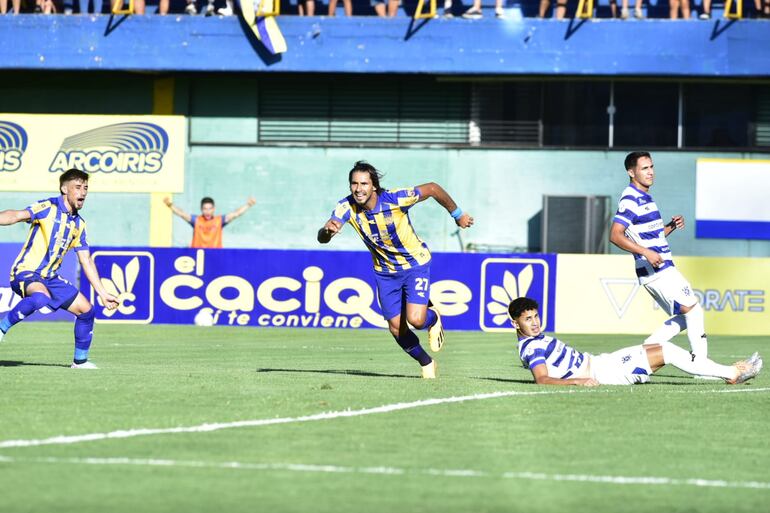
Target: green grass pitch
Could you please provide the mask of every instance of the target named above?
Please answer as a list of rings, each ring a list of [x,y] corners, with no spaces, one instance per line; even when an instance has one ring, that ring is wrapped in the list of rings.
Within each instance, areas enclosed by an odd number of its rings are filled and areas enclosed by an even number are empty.
[[[770,378],[766,372],[744,386],[692,379],[673,368],[663,368],[650,385],[627,387],[536,387],[518,361],[512,335],[448,332],[445,349],[437,355],[439,380],[419,380],[419,366],[401,351],[386,331],[260,329],[97,325],[91,356],[99,371],[76,371],[66,368],[73,352],[71,323],[21,323],[0,344],[0,510],[4,512],[349,512],[760,512],[770,510]],[[759,337],[711,337],[710,354],[717,362],[732,362],[757,350],[768,354],[767,340]],[[640,336],[566,336],[561,337],[579,349],[599,353],[638,343]],[[222,429],[169,432],[170,428],[217,424]],[[80,435],[114,433],[111,438],[85,440]],[[17,440],[48,440],[44,445],[24,445]],[[370,410],[399,403],[399,409]],[[452,397],[468,397],[462,402],[444,401]],[[238,428],[236,421],[254,421]],[[674,341],[686,347],[686,337]]]

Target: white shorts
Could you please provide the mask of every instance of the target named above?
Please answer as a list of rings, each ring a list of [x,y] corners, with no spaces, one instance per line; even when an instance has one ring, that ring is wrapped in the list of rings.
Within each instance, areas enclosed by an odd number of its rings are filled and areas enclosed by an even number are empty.
[[[601,384],[608,385],[628,385],[648,382],[652,373],[644,346],[638,345],[621,349],[612,353],[605,353],[595,356],[591,356],[590,362],[591,376]]]
[[[698,300],[690,284],[678,270],[676,267],[671,267],[660,272],[656,279],[644,285],[647,290],[668,315],[675,315],[677,309],[675,305],[691,307],[697,304]]]

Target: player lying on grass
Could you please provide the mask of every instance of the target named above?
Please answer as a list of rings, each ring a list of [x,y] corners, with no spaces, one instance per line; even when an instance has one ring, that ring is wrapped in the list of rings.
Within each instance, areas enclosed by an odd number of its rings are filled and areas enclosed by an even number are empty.
[[[46,306],[52,310],[65,309],[75,316],[74,336],[75,346],[72,368],[81,369],[97,369],[88,359],[93,334],[95,311],[93,306],[77,288],[58,275],[63,258],[69,250],[74,249],[84,273],[106,308],[113,309],[118,306],[118,299],[107,292],[102,284],[97,270],[91,258],[86,236],[86,225],[80,213],[88,193],[88,173],[75,169],[70,169],[59,176],[60,195],[38,201],[23,210],[5,210],[0,213],[0,226],[12,225],[22,221],[30,224],[29,235],[11,269],[10,280],[12,290],[22,298],[0,322],[0,342],[12,326]]]
[[[651,375],[665,365],[669,364],[692,375],[721,377],[729,384],[742,383],[756,376],[762,368],[763,361],[757,353],[732,365],[721,365],[707,358],[693,358],[689,352],[670,342],[631,346],[614,352],[597,355],[580,352],[553,337],[545,335],[541,332],[538,303],[533,299],[522,297],[516,299],[509,304],[508,313],[517,332],[519,355],[524,366],[530,370],[537,384],[588,386],[607,385],[627,385],[648,382]]]
[[[440,350],[444,341],[443,329],[439,313],[429,302],[430,270],[431,254],[427,246],[416,234],[409,217],[409,208],[431,197],[445,208],[459,228],[467,228],[473,225],[473,217],[461,210],[447,192],[439,184],[429,183],[402,189],[386,190],[380,186],[380,174],[375,167],[363,161],[358,161],[350,171],[348,178],[350,194],[338,202],[330,218],[318,232],[317,241],[327,244],[342,228],[345,223],[350,223],[372,254],[379,301],[391,334],[402,349],[420,364],[423,378],[432,379],[436,377],[436,362],[422,349],[418,336],[408,327],[427,330],[431,349],[435,352]]]

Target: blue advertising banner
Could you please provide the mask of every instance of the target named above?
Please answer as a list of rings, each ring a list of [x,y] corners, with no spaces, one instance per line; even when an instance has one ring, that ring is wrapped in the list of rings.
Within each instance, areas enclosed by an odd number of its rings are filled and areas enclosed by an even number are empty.
[[[23,245],[19,243],[0,243],[0,318],[4,317],[22,298],[14,293],[10,287],[9,276],[11,267]],[[59,272],[60,276],[75,284],[78,274],[77,259],[74,254],[66,254]],[[45,307],[41,310],[31,315],[27,320],[40,320],[49,321],[72,320],[74,316],[65,311],[52,312],[49,308]]]
[[[197,316],[208,316],[214,324],[272,327],[351,328],[386,328],[378,303],[370,255],[365,252],[334,251],[152,248],[121,248],[91,247],[92,255],[106,289],[120,298],[120,307],[113,311],[97,307],[97,322],[147,324],[151,323],[192,324]],[[555,320],[556,254],[495,255],[464,253],[434,254],[431,266],[430,298],[443,315],[446,329],[504,332],[513,331],[507,316],[507,304],[512,299],[525,294],[540,302],[542,321],[546,330],[554,330]],[[96,297],[87,280],[82,276],[81,291],[96,305]]]

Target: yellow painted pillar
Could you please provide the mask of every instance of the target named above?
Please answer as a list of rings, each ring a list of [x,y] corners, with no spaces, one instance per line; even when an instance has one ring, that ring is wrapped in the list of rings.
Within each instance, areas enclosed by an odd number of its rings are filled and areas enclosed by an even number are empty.
[[[172,233],[173,215],[170,209],[164,204],[163,199],[167,197],[173,198],[172,193],[162,192],[152,192],[150,199],[150,212],[149,243],[151,247],[170,247],[172,243]],[[153,115],[173,115],[174,93],[174,78],[161,78],[154,81],[153,102]]]

